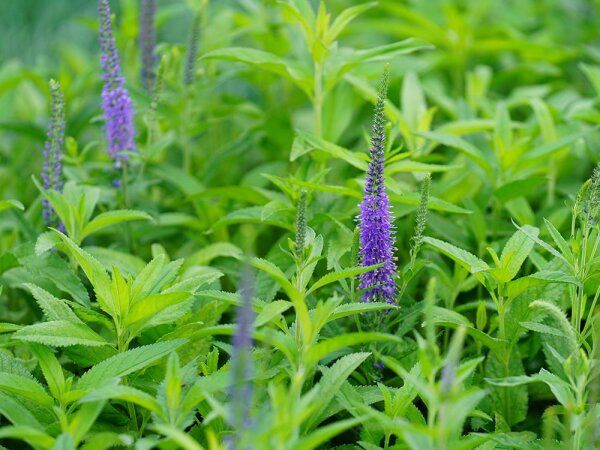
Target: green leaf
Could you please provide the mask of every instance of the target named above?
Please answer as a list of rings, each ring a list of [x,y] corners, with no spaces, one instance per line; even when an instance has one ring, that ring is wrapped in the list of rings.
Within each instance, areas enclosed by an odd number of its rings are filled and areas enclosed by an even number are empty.
[[[138,220],[152,220],[152,217],[143,211],[127,210],[115,210],[99,214],[95,218],[85,225],[82,231],[81,240],[95,233],[100,230],[120,223]]]
[[[576,278],[561,271],[557,271],[543,270],[528,276],[519,278],[506,284],[505,291],[506,296],[511,299],[516,297],[524,291],[529,288],[543,284],[552,283],[567,283],[575,285],[580,285],[579,281]]]
[[[537,237],[537,232],[533,231],[538,229],[532,227],[520,227],[513,222],[513,224],[517,229],[522,231],[527,237],[539,245],[550,253],[564,262],[569,266],[569,261],[555,249],[551,246],[542,240]]]
[[[186,340],[174,340],[155,343],[140,347],[120,353],[109,358],[96,365],[89,370],[81,377],[77,386],[81,389],[88,390],[92,388],[99,387],[116,378],[121,377],[145,368],[159,359],[165,356],[187,342]]]
[[[500,259],[501,268],[506,270],[507,277],[501,280],[507,282],[513,279],[517,274],[519,270],[533,248],[534,243],[528,236],[538,236],[539,232],[537,228],[525,225],[510,238],[503,249]]]
[[[287,277],[279,268],[269,261],[259,258],[254,258],[250,261],[252,265],[270,275],[281,287],[290,298],[294,306],[296,313],[298,322],[302,330],[304,339],[311,339],[312,335],[312,325],[305,299],[297,289],[290,282]]]
[[[491,164],[486,160],[481,151],[467,141],[459,137],[453,135],[436,132],[421,132],[416,134],[448,147],[454,148],[464,154],[476,163],[489,175],[491,175],[493,171]]]
[[[55,439],[44,432],[42,426],[31,416],[30,421],[28,421],[25,414],[21,415],[22,411],[17,412],[12,406],[2,404],[0,407],[0,412],[8,418],[15,426],[7,426],[0,429],[0,439],[5,439],[22,440],[28,443],[34,447],[37,446],[44,449],[50,449],[54,445]],[[0,401],[4,404],[4,395]],[[11,402],[15,402],[11,399],[6,397]],[[3,413],[7,410],[7,414]]]
[[[31,427],[32,430],[43,430],[44,428],[30,411],[25,406],[14,399],[13,397],[0,392],[0,414],[7,418],[14,425]],[[0,436],[2,432],[5,428],[0,428]]]
[[[162,324],[174,322],[180,318],[190,309],[193,298],[191,294],[187,292],[172,292],[168,293],[154,294],[136,302],[130,309],[124,320],[124,326],[128,328],[132,334],[139,334],[142,330]]]
[[[399,307],[396,305],[391,305],[387,303],[369,302],[358,302],[356,303],[348,303],[337,306],[329,317],[329,321],[335,320],[346,317],[370,312],[381,311],[388,311]]]
[[[213,229],[217,229],[222,226],[243,223],[252,223],[276,226],[289,231],[294,231],[294,227],[286,220],[281,219],[280,215],[272,216],[263,220],[262,216],[263,208],[262,206],[255,206],[244,208],[231,212],[220,219],[213,225]]]
[[[75,450],[75,446],[73,438],[70,433],[66,432],[62,432],[56,439],[52,450]]]
[[[41,344],[30,343],[29,345],[32,352],[37,359],[45,379],[52,394],[56,399],[60,399],[64,389],[65,383],[64,375],[60,364],[58,360],[51,350]]]
[[[277,318],[292,306],[290,302],[281,300],[277,300],[272,302],[265,305],[264,306],[258,315],[255,320],[255,327],[259,327],[268,323],[274,319]]]
[[[34,342],[50,346],[61,347],[80,345],[94,347],[98,346],[111,345],[107,341],[82,322],[72,322],[65,320],[55,320],[53,321],[43,322],[23,327],[13,334],[13,338],[29,342]]]
[[[80,400],[82,403],[89,402],[95,402],[103,400],[118,400],[126,402],[131,402],[159,415],[160,413],[160,406],[154,398],[145,392],[129,386],[108,384],[97,389],[93,389],[84,397]]]
[[[544,218],[544,222],[546,226],[548,231],[564,257],[570,262],[574,261],[574,256],[570,246],[560,233],[554,226],[551,222]]]
[[[99,262],[106,271],[111,271],[115,266],[124,274],[131,274],[135,276],[145,267],[146,263],[145,261],[137,256],[113,249],[94,246],[85,246],[83,250],[87,252]]]
[[[335,41],[338,36],[346,27],[351,21],[364,12],[378,5],[377,2],[367,2],[359,5],[349,7],[345,9],[338,15],[325,34],[325,46],[328,46]]]
[[[402,339],[390,334],[374,332],[356,332],[340,334],[324,340],[312,346],[305,354],[305,364],[310,367],[315,364],[320,360],[333,353],[342,349],[351,347],[351,346],[368,342],[402,342]]]
[[[351,373],[367,359],[372,354],[365,352],[360,353],[354,353],[341,357],[329,368],[323,368],[323,376],[319,382],[309,393],[305,394],[305,401],[308,399],[312,413],[304,426],[306,431],[310,431],[318,426],[326,409]]]
[[[437,249],[461,265],[471,273],[473,274],[489,270],[489,266],[482,260],[467,251],[457,247],[451,244],[438,239],[425,236],[422,241]]]
[[[111,290],[111,281],[109,276],[100,263],[88,253],[75,244],[71,239],[59,231],[55,230],[79,264],[94,288],[97,302],[104,311],[114,317],[117,311],[113,302]]]
[[[543,177],[528,177],[523,179],[515,180],[506,183],[497,188],[494,192],[494,196],[502,202],[506,202],[518,197],[527,196],[535,192],[546,183],[546,179]]]
[[[587,135],[590,131],[577,132],[567,135],[553,142],[544,144],[529,151],[521,156],[523,162],[528,162],[542,158],[546,158],[555,153],[564,149],[579,139]]]
[[[395,56],[408,54],[420,50],[425,50],[434,48],[431,44],[423,40],[414,38],[410,38],[404,40],[363,50],[355,51],[353,56],[350,61],[344,64],[344,70],[346,71],[358,64],[375,61],[388,60]]]
[[[169,262],[165,254],[160,254],[149,263],[146,266],[135,278],[131,288],[131,306],[135,305],[136,302],[149,296],[158,293],[164,286],[173,282],[176,277],[184,260]]]
[[[165,436],[175,443],[180,448],[184,450],[204,450],[204,448],[188,434],[171,425],[163,424],[156,424],[151,427],[159,433]]]
[[[495,338],[472,326],[471,322],[466,317],[455,311],[445,308],[434,306],[433,309],[433,320],[435,324],[455,328],[460,326],[464,326],[468,334],[481,344],[484,345],[493,350],[498,350],[503,345],[505,341]]]
[[[408,173],[415,172],[430,173],[445,172],[459,169],[463,167],[462,165],[448,165],[424,163],[411,160],[400,161],[394,162],[386,166],[385,171],[386,175],[391,175],[397,173]]]
[[[534,382],[542,382],[547,384],[555,396],[559,403],[566,407],[573,404],[576,401],[572,392],[569,384],[554,374],[542,368],[539,373],[529,376],[513,376],[501,378],[486,378],[486,381],[491,384],[496,386],[513,387]]]
[[[526,321],[518,323],[525,328],[536,332],[550,334],[556,336],[566,337],[566,334],[562,331],[554,327],[549,326],[541,323],[535,322]]]
[[[45,290],[32,284],[28,283],[24,285],[32,294],[47,318],[51,321],[60,321],[60,320],[76,322],[81,322],[65,301],[57,298]]]
[[[200,268],[196,268],[189,271],[194,274],[172,285],[163,291],[163,293],[178,292],[197,293],[202,286],[212,284],[217,280],[223,276],[223,273],[210,267],[204,267]]]
[[[40,383],[29,377],[4,372],[0,372],[0,390],[13,393],[31,400],[40,405],[47,408],[51,408],[53,406],[54,402],[52,398],[40,384]]]
[[[218,242],[206,246],[200,250],[194,253],[185,260],[184,267],[188,267],[194,265],[208,265],[213,259],[221,257],[230,257],[238,259],[244,254],[241,249],[235,245],[228,242]]]
[[[20,210],[24,210],[24,205],[20,202],[16,200],[0,200],[0,212],[1,212],[7,209],[15,208]]]
[[[364,153],[353,152],[337,145],[329,142],[310,133],[296,128],[296,136],[290,157],[290,161],[294,161],[300,156],[315,150],[319,150],[324,152],[333,158],[342,160],[355,167],[365,172],[368,167],[368,156]]]
[[[501,414],[510,426],[514,425],[524,420],[527,416],[528,400],[528,392],[526,387],[522,386],[516,386],[511,388],[499,387],[492,389],[491,394],[491,398],[493,410]],[[524,370],[520,355],[517,347],[513,347],[509,354],[505,356],[500,352],[491,352],[486,361],[485,366],[485,375],[489,378],[501,378],[524,375]]]
[[[310,434],[301,438],[295,445],[291,447],[294,450],[311,450],[317,448],[323,444],[330,442],[332,438],[351,428],[356,426],[366,419],[367,419],[367,416],[360,417],[342,420],[324,426],[317,429],[317,430]]]
[[[250,48],[238,47],[231,47],[214,50],[204,54],[200,59],[216,59],[234,61],[256,66],[264,70],[284,76],[293,82],[308,95],[312,95],[311,74],[307,67],[301,65],[294,61],[278,57],[275,54],[260,50]]]
[[[418,131],[418,127],[420,120],[425,114],[427,110],[427,106],[421,84],[416,73],[410,70],[405,76],[402,86],[401,99],[402,112],[411,131]]]
[[[330,273],[322,277],[313,284],[312,284],[306,295],[309,295],[322,287],[340,280],[354,277],[363,273],[371,271],[381,266],[381,264],[374,265],[365,267],[353,267]]]

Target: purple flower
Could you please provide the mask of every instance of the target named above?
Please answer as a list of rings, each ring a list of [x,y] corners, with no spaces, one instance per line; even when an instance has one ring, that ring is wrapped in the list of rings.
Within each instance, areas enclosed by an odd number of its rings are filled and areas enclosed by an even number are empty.
[[[63,95],[59,83],[51,79],[50,83],[51,105],[51,112],[50,119],[47,130],[47,137],[43,152],[44,159],[41,176],[44,190],[52,189],[62,193],[63,180],[62,177],[62,155],[64,143],[65,119],[65,108]],[[54,210],[47,199],[42,198],[44,224],[47,226],[61,226]]]
[[[141,7],[139,31],[139,45],[141,56],[141,75],[142,83],[147,90],[151,89],[154,83],[156,75],[154,69],[156,64],[155,45],[155,26],[156,0],[141,0]]]
[[[101,65],[104,72],[102,78],[104,82],[102,93],[102,104],[106,125],[106,135],[108,143],[108,154],[113,158],[115,167],[120,168],[128,159],[127,152],[135,151],[132,104],[121,73],[119,58],[113,34],[108,0],[99,0],[100,23],[99,28],[99,38],[102,52],[101,59]]]
[[[389,201],[384,184],[385,115],[384,110],[389,74],[389,70],[387,66],[380,82],[372,129],[370,153],[371,160],[369,164],[363,199],[360,205],[360,213],[358,218],[360,230],[360,261],[363,266],[382,264],[382,266],[374,270],[361,274],[360,279],[360,288],[365,290],[363,301],[370,301],[383,300],[392,304],[396,299],[396,285],[394,280],[396,273],[393,218],[390,211]]]
[[[244,442],[243,433],[251,427],[252,422],[250,414],[250,409],[252,397],[252,384],[251,379],[253,374],[252,365],[252,332],[254,316],[251,303],[252,295],[252,278],[247,268],[242,276],[241,303],[237,310],[236,325],[236,331],[232,340],[231,372],[232,376],[231,405],[231,423],[234,429],[234,436],[230,443],[229,448],[233,450],[243,448],[239,446]]]

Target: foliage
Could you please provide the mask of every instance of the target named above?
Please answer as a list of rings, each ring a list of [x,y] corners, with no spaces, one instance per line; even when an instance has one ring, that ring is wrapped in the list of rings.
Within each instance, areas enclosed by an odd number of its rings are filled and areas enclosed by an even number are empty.
[[[102,18],[86,1],[30,2],[7,3],[0,20],[6,36],[0,47],[0,172],[0,447],[58,450],[111,448],[420,450],[587,449],[600,447],[600,168],[599,136],[600,56],[596,0],[545,1],[381,0],[374,2],[291,0],[274,1],[100,0]],[[389,250],[389,258],[365,260],[365,241]],[[371,283],[385,263],[390,269],[385,297]],[[370,176],[386,198],[369,208],[364,196],[374,191]],[[389,92],[376,82],[385,66]],[[370,230],[361,229],[361,204]],[[381,243],[382,234],[396,241]]]

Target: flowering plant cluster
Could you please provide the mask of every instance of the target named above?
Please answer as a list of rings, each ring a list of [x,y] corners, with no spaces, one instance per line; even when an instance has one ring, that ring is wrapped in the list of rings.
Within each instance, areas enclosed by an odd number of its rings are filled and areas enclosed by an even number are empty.
[[[37,450],[170,449],[199,450],[584,450],[600,448],[600,159],[599,149],[600,81],[598,13],[584,0],[461,1],[264,1],[66,0],[39,3],[33,12],[25,2],[5,2],[0,65],[0,172],[0,448]]]

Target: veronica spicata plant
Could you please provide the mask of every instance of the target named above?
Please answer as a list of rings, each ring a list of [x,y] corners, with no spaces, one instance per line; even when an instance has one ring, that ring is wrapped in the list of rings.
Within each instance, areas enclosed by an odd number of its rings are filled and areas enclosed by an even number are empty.
[[[132,102],[125,84],[125,80],[121,72],[119,56],[117,51],[115,39],[113,35],[110,7],[108,0],[99,0],[100,21],[99,26],[99,38],[102,52],[101,59],[101,65],[104,72],[102,77],[104,82],[102,90],[102,107],[104,112],[106,135],[108,143],[108,153],[113,160],[115,168],[121,168],[128,159],[127,153],[135,151],[133,116]]]
[[[44,190],[53,189],[61,193],[63,184],[62,169],[62,157],[64,142],[65,118],[65,108],[63,95],[59,83],[52,79],[50,82],[51,106],[51,115],[47,130],[47,139],[45,143],[43,154],[44,158],[41,175],[42,179],[42,185]],[[56,226],[58,221],[55,211],[47,199],[42,198],[44,224],[47,226]]]
[[[389,77],[389,69],[387,65],[380,81],[378,96],[373,120],[369,164],[363,199],[360,205],[360,214],[358,218],[360,229],[360,259],[363,266],[383,264],[372,271],[361,274],[360,289],[366,289],[363,299],[369,301],[382,299],[389,303],[394,303],[396,298],[396,266],[394,254],[394,234],[393,217],[390,210],[389,200],[384,183],[385,121],[384,109]]]

